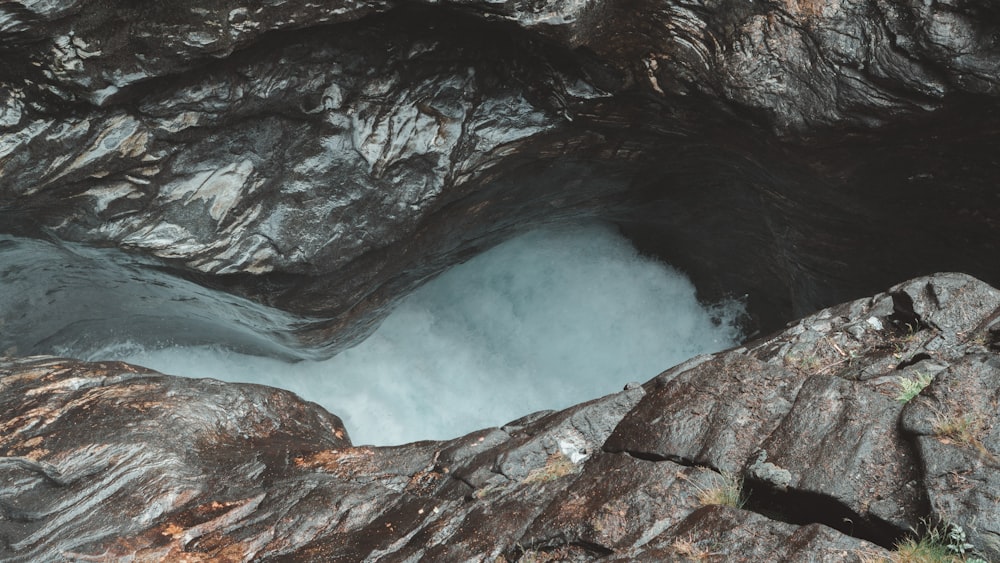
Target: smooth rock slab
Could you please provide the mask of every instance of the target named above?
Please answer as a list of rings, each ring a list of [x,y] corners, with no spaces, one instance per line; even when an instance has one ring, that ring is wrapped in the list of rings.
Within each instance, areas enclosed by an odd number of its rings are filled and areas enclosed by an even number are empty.
[[[672,561],[699,560],[737,562],[782,561],[859,562],[888,556],[889,552],[873,544],[847,536],[827,527],[816,524],[801,527],[773,520],[752,512],[725,506],[709,506],[694,512],[683,521],[651,542],[648,547],[625,556],[612,558],[607,561]]]
[[[668,461],[651,462],[621,454],[601,456],[588,464],[583,475],[558,496],[532,524],[519,543],[524,547],[557,546],[568,543],[597,546],[608,551],[620,551],[641,546],[700,506],[698,498],[701,493],[719,485],[722,479],[717,473],[703,468],[687,467]]]
[[[790,409],[804,377],[790,370],[767,364],[735,351],[721,354],[714,360],[679,373],[669,371],[655,379],[646,397],[625,417],[605,444],[604,449],[610,452],[627,452],[639,458],[675,460],[685,464],[698,464],[733,473],[738,472],[763,440],[773,431]]]
[[[754,471],[762,465],[770,464],[786,471],[789,478],[783,483],[770,483],[777,487],[829,497],[878,528],[885,528],[885,522],[901,531],[919,527],[916,516],[922,509],[919,492],[919,473],[916,458],[896,427],[902,404],[870,390],[863,384],[828,376],[812,376],[804,383],[790,412],[762,446],[761,459],[749,468],[749,476],[767,481],[767,476]]]
[[[901,424],[903,431],[915,437],[924,476],[923,482],[935,519],[942,522],[962,526],[971,544],[990,559],[1000,559],[1000,360],[994,355],[976,355],[965,357],[938,374],[923,394],[908,403],[902,413]]]

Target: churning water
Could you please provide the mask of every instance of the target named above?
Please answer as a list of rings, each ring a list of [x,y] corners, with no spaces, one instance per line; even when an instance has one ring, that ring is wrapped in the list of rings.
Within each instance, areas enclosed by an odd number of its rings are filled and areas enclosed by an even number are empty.
[[[680,272],[641,255],[611,227],[599,223],[539,229],[517,237],[441,274],[403,300],[369,339],[329,360],[291,363],[204,346],[175,346],[158,349],[126,342],[109,342],[82,355],[90,359],[120,359],[176,375],[265,384],[289,389],[342,417],[355,444],[397,444],[420,439],[445,439],[488,426],[497,426],[536,410],[561,408],[622,389],[627,382],[648,380],[659,372],[694,355],[717,351],[734,345],[740,336],[735,321],[744,311],[737,302],[705,307],[695,299],[695,287]]]

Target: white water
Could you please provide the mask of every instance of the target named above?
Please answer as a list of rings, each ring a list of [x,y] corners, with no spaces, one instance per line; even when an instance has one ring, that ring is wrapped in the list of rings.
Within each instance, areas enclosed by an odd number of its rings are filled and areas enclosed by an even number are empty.
[[[117,358],[172,374],[265,384],[289,389],[342,417],[355,444],[398,444],[416,440],[450,438],[481,428],[500,425],[536,410],[561,408],[619,390],[630,381],[645,381],[667,368],[697,354],[721,350],[735,344],[739,334],[732,322],[743,310],[734,303],[708,310],[696,301],[693,284],[674,269],[638,255],[629,242],[606,225],[590,224],[539,230],[520,236],[444,273],[407,297],[368,340],[327,361],[290,363],[207,348],[174,348],[118,354]],[[107,350],[94,355],[109,359]],[[712,323],[713,313],[722,323]]]

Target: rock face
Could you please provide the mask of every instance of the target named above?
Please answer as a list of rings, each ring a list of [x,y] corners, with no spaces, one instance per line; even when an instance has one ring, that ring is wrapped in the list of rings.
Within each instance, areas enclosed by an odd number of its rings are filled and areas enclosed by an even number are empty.
[[[393,301],[442,268],[535,223],[593,214],[615,222],[643,249],[689,271],[707,298],[746,294],[757,329],[772,330],[788,319],[927,271],[960,270],[1000,284],[1000,265],[980,258],[997,252],[996,160],[989,147],[996,143],[1000,11],[966,2],[794,1],[485,2],[466,1],[415,3],[277,1],[252,9],[233,2],[186,2],[163,9],[123,1],[85,7],[76,0],[8,2],[0,6],[0,222],[4,233],[118,248],[182,277],[300,317],[292,328],[268,320],[249,327],[268,339],[285,339],[304,356],[326,356],[368,332]],[[19,354],[53,352],[50,336],[26,321],[13,328]],[[219,338],[239,346],[233,329]]]
[[[325,357],[368,333],[395,300],[444,268],[533,225],[585,216],[612,221],[642,249],[688,271],[706,298],[745,294],[753,321],[748,332],[770,333],[788,320],[931,271],[963,271],[1000,285],[997,140],[1000,135],[1000,9],[986,2],[905,0],[739,0],[323,2],[276,0],[252,7],[228,0],[171,2],[0,2],[0,497],[0,559],[30,561],[69,559],[555,560],[790,559],[875,558],[922,521],[960,527],[977,554],[999,558],[996,290],[963,274],[940,274],[819,312],[764,340],[673,368],[640,388],[452,440],[386,448],[352,446],[338,418],[276,390],[174,379],[130,366],[33,355],[102,344],[93,334],[123,334],[139,342],[211,343],[290,357]],[[743,479],[750,497],[710,504],[734,477]],[[930,386],[904,404],[899,387]]]
[[[3,360],[0,374],[0,559],[14,561],[75,559],[406,561],[568,561],[761,560],[869,561],[889,557],[892,544],[927,521],[962,527],[972,551],[988,558],[1000,558],[998,507],[1000,354],[997,344],[1000,291],[965,275],[941,274],[909,281],[877,295],[820,311],[765,339],[678,366],[639,386],[558,412],[546,412],[448,441],[379,448],[352,445],[339,419],[285,392],[262,387],[169,377],[121,363],[92,364],[46,357]],[[904,383],[930,375],[927,388],[903,397]]]

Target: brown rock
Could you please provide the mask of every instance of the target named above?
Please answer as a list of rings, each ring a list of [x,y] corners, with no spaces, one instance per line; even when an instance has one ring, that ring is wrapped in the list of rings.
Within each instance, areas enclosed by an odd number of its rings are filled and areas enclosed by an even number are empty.
[[[740,470],[763,439],[769,435],[788,412],[803,381],[802,376],[790,370],[766,364],[736,351],[682,372],[668,371],[651,382],[649,394],[625,417],[605,444],[605,450],[611,452],[625,452],[644,459],[667,459],[689,464],[705,465],[721,471],[736,472]]]

